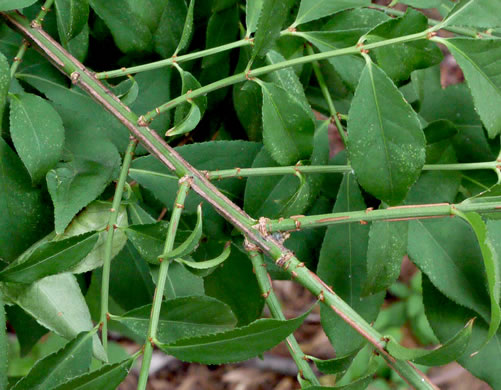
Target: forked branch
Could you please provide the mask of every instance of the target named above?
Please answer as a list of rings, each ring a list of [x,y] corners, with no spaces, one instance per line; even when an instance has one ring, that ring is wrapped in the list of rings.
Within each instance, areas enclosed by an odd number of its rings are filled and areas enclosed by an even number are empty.
[[[186,176],[191,178],[191,188],[215,208],[217,212],[233,225],[245,236],[311,292],[324,304],[331,308],[359,333],[372,344],[385,359],[411,386],[420,389],[437,389],[411,362],[394,359],[386,350],[384,338],[355,311],[341,299],[315,274],[309,270],[287,249],[271,235],[253,228],[255,221],[219,191],[204,175],[189,164],[171,147],[153,131],[148,128],[137,125],[137,116],[103,85],[85,67],[66,51],[36,24],[32,26],[24,16],[13,13],[3,13],[4,18],[32,43],[36,48],[46,55],[54,65],[120,121],[147,149],[180,178]],[[312,56],[308,60],[320,59]]]

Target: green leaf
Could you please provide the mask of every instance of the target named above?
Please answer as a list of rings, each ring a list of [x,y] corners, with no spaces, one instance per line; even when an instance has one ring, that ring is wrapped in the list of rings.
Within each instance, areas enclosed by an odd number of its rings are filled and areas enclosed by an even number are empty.
[[[453,337],[438,348],[431,351],[424,349],[411,349],[401,346],[394,338],[390,336],[386,348],[390,354],[398,359],[405,360],[410,360],[418,364],[429,366],[437,366],[444,365],[456,360],[463,355],[470,342],[474,320],[470,320],[462,330],[460,331]]]
[[[261,316],[264,303],[252,266],[248,259],[247,255],[240,250],[234,248],[222,267],[218,267],[208,276],[204,280],[206,294],[215,298],[229,305],[237,318],[239,326],[248,324]]]
[[[476,236],[467,223],[459,218],[430,221],[411,221],[409,225],[408,253],[411,259],[431,281],[439,291],[455,302],[476,312],[486,321],[490,320],[491,300],[488,293],[484,262]]]
[[[0,209],[2,213],[0,220],[0,257],[9,262],[14,260],[18,255],[41,236],[46,229],[45,222],[48,218],[47,206],[42,203],[42,197],[40,191],[32,187],[30,178],[17,155],[13,152],[4,140],[0,137]]]
[[[488,289],[491,304],[490,309],[490,314],[489,331],[485,342],[483,346],[489,342],[491,338],[495,335],[501,323],[501,309],[499,305],[501,280],[499,272],[500,260],[488,235],[487,227],[479,214],[472,212],[464,213],[458,212],[459,216],[468,222],[475,233],[482,254],[485,272],[487,277]]]
[[[257,27],[258,21],[264,2],[264,0],[246,0],[246,23],[247,29],[246,36],[248,37],[255,32]]]
[[[244,210],[252,216],[256,218],[263,216],[270,218],[277,218],[283,215],[298,215],[305,211],[315,197],[310,184],[310,178],[303,175],[287,175],[277,180],[275,176],[252,177],[248,178],[244,199]],[[253,168],[278,166],[266,149],[263,148],[256,157],[252,166]]]
[[[66,43],[63,42],[63,46],[78,60],[82,62],[86,59],[88,53],[89,47],[89,40],[90,32],[89,27],[86,23],[83,28],[78,35]]]
[[[204,280],[202,277],[195,275],[189,271],[181,264],[175,262],[171,264],[170,263],[168,272],[167,281],[164,292],[164,296],[168,299],[193,296],[203,296],[205,293],[204,284]],[[158,277],[158,267],[154,268],[150,265],[151,272],[154,280],[156,284]]]
[[[5,303],[4,302],[2,291],[0,291],[0,388],[7,388],[8,378],[8,342],[6,328],[6,319],[4,307]]]
[[[271,156],[281,165],[289,165],[294,164],[299,160],[307,158],[312,154],[313,147],[314,123],[309,113],[297,98],[279,86],[272,83],[267,83],[259,81],[263,95],[262,120],[263,118],[263,138],[264,144]]]
[[[119,49],[125,53],[134,52],[147,52],[152,50],[152,33],[147,25],[134,11],[134,6],[133,2],[121,0],[89,0],[91,6],[98,16],[106,23],[112,34],[115,42]],[[139,5],[147,7],[144,1],[138,1]]]
[[[114,301],[127,311],[146,304],[152,302],[155,288],[147,264],[138,253],[130,242],[127,242],[125,246],[113,260],[111,264],[111,275],[113,275],[110,281],[110,295]],[[134,285],[134,294],[130,294],[130,286]]]
[[[501,379],[499,375],[501,367],[501,362],[499,359],[499,347],[501,340],[501,332],[498,332],[484,348],[479,351],[479,346],[484,343],[488,332],[488,324],[479,318],[474,322],[472,336],[470,344],[463,356],[458,359],[458,363],[460,364],[478,378],[486,382],[494,389],[501,386]],[[477,314],[475,312],[453,302],[440,293],[433,285],[426,276],[423,275],[423,294],[426,313],[434,332],[441,341],[448,340],[464,327],[464,324]],[[478,352],[475,356],[470,356],[473,352]]]
[[[186,338],[170,344],[165,344],[159,343],[157,346],[170,355],[172,355],[181,360],[191,362],[196,362],[204,364],[218,364],[243,361],[259,355],[272,348],[283,340],[300,326],[308,314],[308,312],[294,319],[284,321],[273,319],[260,319],[244,327],[238,328],[224,332],[206,336]]]
[[[60,158],[63,150],[64,138],[64,130],[62,121],[60,117],[53,107],[46,101],[38,96],[31,94],[14,95],[10,94],[10,132],[16,149],[20,157],[27,169],[34,183],[38,183],[43,180],[47,172],[56,165]]]
[[[237,321],[229,306],[213,298],[205,296],[191,296],[164,301],[161,308],[158,326],[157,339],[164,343],[172,343],[181,339],[222,332],[234,328]],[[115,316],[111,319],[118,321],[126,326],[144,340],[148,333],[148,329],[152,308],[151,304],[137,308],[128,312],[119,317]]]
[[[294,3],[294,0],[268,0],[263,2],[257,23],[252,56],[253,59],[257,57],[263,57],[279,37],[283,26],[288,16],[290,10]]]
[[[167,131],[166,135],[171,136],[189,132],[194,129],[199,122],[207,107],[207,96],[202,96],[177,107],[175,111],[174,127]],[[182,85],[182,93],[185,94],[192,90],[200,88],[200,84],[191,73],[184,70],[177,66],[176,69],[178,70],[181,77]]]
[[[346,371],[350,366],[353,362],[354,354],[349,354],[344,356],[333,358],[335,359],[324,360],[313,357],[312,356],[308,356],[313,362],[319,371],[325,374],[335,374]]]
[[[36,0],[0,0],[0,11],[7,11],[11,10],[24,8],[29,6],[36,2]]]
[[[76,131],[93,134],[91,138],[95,137],[98,132],[101,139],[103,135],[113,142],[113,143],[121,153],[125,151],[129,142],[128,135],[119,121],[111,115],[101,106],[92,100],[92,98],[85,94],[78,88],[73,88],[69,89],[64,85],[59,84],[46,77],[49,68],[43,67],[43,76],[26,73],[31,69],[26,69],[22,72],[16,74],[17,78],[26,82],[44,94],[47,98],[53,102],[54,107],[63,120],[63,124],[68,131],[65,137],[69,138]]]
[[[92,138],[92,133],[83,133],[74,131],[68,134],[65,147],[73,160],[60,163],[47,174],[47,187],[55,207],[55,229],[57,234],[62,233],[77,213],[100,195],[105,188],[117,174],[120,164],[120,156],[112,143],[96,134]]]
[[[207,27],[205,48],[208,49],[217,47],[225,44],[234,42],[237,38],[238,34],[238,8],[234,5],[222,11],[213,13],[209,19]],[[224,76],[221,73],[221,66],[223,61],[228,62],[229,60],[229,52],[222,52],[204,57],[202,61],[202,67],[206,72],[212,67],[218,70],[217,75],[217,80]],[[201,75],[201,79],[205,85],[207,83]]]
[[[158,2],[163,6],[163,11],[157,28],[153,34],[153,41],[155,52],[165,58],[171,57],[175,53],[177,49],[181,50],[180,45],[183,40],[183,35],[186,30],[186,24],[181,23],[180,21],[188,21],[189,17],[189,8],[187,8],[185,0],[170,0],[166,2],[162,1]],[[148,8],[147,4],[142,7]],[[137,5],[140,7],[143,5],[139,4]]]
[[[88,0],[55,0],[57,23],[59,34],[62,41],[68,41],[74,38],[82,31],[88,20],[89,12],[89,7]]]
[[[59,335],[68,339],[72,339],[82,332],[91,330],[93,326],[88,308],[76,279],[72,274],[65,273],[46,277],[27,286],[16,284],[5,284],[3,288],[4,295],[11,301],[19,306],[36,319],[39,324]],[[106,357],[102,346],[98,338],[94,335],[93,350],[95,356],[104,361]]]
[[[407,238],[408,224],[406,221],[400,222],[390,222],[382,221],[373,223],[370,228],[367,258],[367,277],[363,291],[363,295],[371,295],[387,289],[396,281],[400,274],[402,260],[407,250]]]
[[[82,235],[69,238],[65,240],[45,243],[36,249],[26,258],[22,262],[15,261],[5,268],[0,273],[0,280],[7,282],[11,282],[29,284],[44,277],[64,272],[79,263],[94,247],[98,239],[98,234],[94,232],[90,232]]]
[[[102,266],[105,255],[105,244],[107,233],[106,228],[108,224],[110,215],[110,210],[112,205],[110,202],[94,201],[77,215],[63,233],[55,238],[54,241],[83,234],[94,231],[99,231],[97,243],[89,254],[79,263],[69,270],[73,273],[81,273],[89,271]],[[128,239],[122,229],[127,226],[127,215],[125,206],[121,205],[117,211],[117,217],[116,226],[119,228],[115,230],[113,237],[111,254],[112,258],[120,252]]]
[[[133,104],[136,100],[138,96],[139,92],[139,85],[133,77],[130,77],[116,85],[110,87],[111,92],[117,96],[124,104],[129,106]]]
[[[471,91],[476,109],[480,116],[490,138],[492,138],[501,133],[501,114],[497,108],[501,103],[501,78],[499,77],[500,69],[498,65],[501,55],[501,40],[495,39],[487,39],[483,40],[460,38],[452,38],[454,39],[440,40],[451,52],[464,73],[466,80]]]
[[[193,130],[197,126],[201,119],[201,112],[199,107],[194,102],[190,102],[190,107],[188,112],[186,116],[172,128],[167,131],[165,135],[170,136],[180,135],[188,133]]]
[[[92,372],[75,378],[55,388],[54,390],[105,390],[118,388],[128,374],[135,360],[134,357],[121,362],[104,366],[101,368]]]
[[[128,227],[125,231],[128,238],[142,257],[143,258],[150,263],[158,265],[159,264],[158,257],[163,253],[165,240],[169,223],[162,221],[156,223],[152,224],[133,225]]]
[[[363,72],[349,112],[348,129],[348,149],[351,163],[359,182],[363,188],[378,198],[391,205],[399,204],[405,197],[410,188],[418,178],[425,161],[425,138],[416,113],[404,99],[400,92],[382,70],[372,63],[368,62]]]
[[[47,329],[39,325],[33,317],[28,314],[17,305],[6,306],[7,317],[10,324],[14,329],[20,346],[20,356],[22,357],[26,356],[40,339],[44,335],[49,331]]]
[[[160,256],[165,260],[168,260],[176,258],[185,256],[193,252],[198,246],[200,240],[202,236],[202,209],[200,204],[197,210],[197,219],[196,224],[193,230],[186,240],[181,244],[175,248],[171,252],[164,253]]]
[[[285,68],[266,75],[266,80],[272,82],[276,85],[278,85],[296,98],[298,102],[302,105],[309,114],[313,121],[314,120],[314,116],[304,91],[304,87],[296,73],[292,68]],[[265,59],[267,64],[276,64],[280,62],[286,61],[286,58],[278,52],[274,50],[270,50],[266,55]]]
[[[11,81],[10,72],[10,67],[8,62],[5,56],[0,52],[0,129],[2,128],[3,116],[4,110],[6,106],[7,101],[7,97]],[[0,132],[1,135],[1,129]]]
[[[462,178],[461,172],[453,171],[427,171],[422,173],[417,182],[411,188],[405,200],[405,204],[444,203],[454,203]],[[437,120],[429,124],[424,130],[427,140],[426,155],[426,164],[441,164],[458,163],[452,142],[453,138],[458,132],[457,127],[451,122],[447,120]]]
[[[386,73],[389,77],[398,82],[407,80],[410,76],[411,72],[417,69],[427,68],[440,63],[443,57],[442,53],[437,45],[427,40],[418,40],[420,41],[411,42],[383,47],[372,50],[375,55],[378,64]],[[403,17],[389,20],[377,26],[367,33],[367,41],[370,43],[399,37],[423,31],[428,28],[428,19],[421,13],[409,7]]]
[[[328,285],[332,285],[335,292],[367,321],[370,322],[375,320],[384,298],[384,293],[380,293],[367,297],[362,297],[362,291],[367,275],[366,257],[369,235],[369,227],[358,223],[334,225],[328,228],[321,248],[317,272],[318,276]],[[361,347],[366,342],[362,337],[334,313],[330,307],[321,305],[321,319],[322,325],[337,354],[342,355],[350,354]],[[339,212],[364,210],[366,206],[360,190],[353,174],[345,174],[332,212]]]
[[[493,153],[479,116],[475,109],[471,94],[466,83],[452,85],[444,89],[441,84],[441,74],[439,65],[430,68],[413,72],[411,76],[412,82],[418,96],[420,105],[419,115],[429,122],[446,119],[452,122],[458,128],[458,133],[453,140],[454,149],[459,157],[460,162],[492,161],[496,159],[498,152]],[[449,104],[442,104],[445,100]],[[447,162],[457,162],[452,160]]]
[[[223,250],[221,254],[215,258],[209,260],[201,261],[194,261],[182,259],[176,259],[180,262],[191,268],[203,270],[213,268],[223,263],[229,256],[231,252],[231,241],[228,241],[225,245]]]
[[[501,22],[497,16],[499,9],[499,2],[496,0],[460,0],[455,6],[446,18],[444,22],[445,26],[449,25],[468,26],[477,27],[487,29],[501,26]]]
[[[12,390],[41,390],[52,389],[74,377],[87,372],[90,366],[92,357],[92,341],[95,331],[79,334],[75,339],[70,342],[63,348],[37,362],[30,371],[27,376],[16,383]]]
[[[350,8],[362,7],[370,5],[370,0],[302,0],[300,6],[296,20],[293,25],[296,26],[314,20],[319,19]]]
[[[174,53],[174,55],[185,49],[189,44],[193,31],[194,8],[195,4],[195,0],[190,0],[190,1],[181,38],[177,47]]]

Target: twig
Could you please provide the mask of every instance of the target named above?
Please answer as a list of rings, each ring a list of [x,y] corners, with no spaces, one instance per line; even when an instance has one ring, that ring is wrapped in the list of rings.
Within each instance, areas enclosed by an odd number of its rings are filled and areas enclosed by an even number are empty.
[[[256,250],[252,250],[247,253],[251,260],[256,277],[263,296],[268,307],[273,317],[277,319],[284,320],[286,319],[282,311],[280,303],[274,291],[271,283],[271,279],[265,267],[266,267],[262,254]],[[308,363],[305,355],[295,337],[291,334],[286,340],[287,347],[297,367],[299,375],[303,380],[308,381],[311,386],[320,384],[312,369]]]
[[[163,297],[170,261],[161,261],[159,274],[154,296],[148,331],[146,342],[144,348],[143,358],[139,377],[137,390],[145,390],[146,388],[151,360],[153,351],[153,346],[155,342]],[[167,233],[164,249],[164,253],[171,251],[173,248],[179,222],[183,208],[186,197],[190,186],[188,181],[180,181],[178,192],[175,201]]]
[[[103,269],[101,291],[101,305],[100,322],[103,347],[106,353],[108,352],[108,323],[107,319],[108,315],[109,295],[109,286],[113,243],[113,239],[122,198],[124,187],[126,183],[129,168],[138,142],[133,138],[129,144],[125,153],[118,181],[116,187],[114,195],[107,228],[107,232],[104,251]]]
[[[286,270],[290,274],[296,272],[298,281],[339,315],[346,322],[377,348],[382,355],[403,378],[412,386],[418,389],[437,389],[411,362],[397,360],[387,353],[382,342],[382,335],[374,329],[353,309],[330,290],[317,276],[302,265],[296,257],[271,235],[263,235],[251,226],[256,222],[212,185],[202,173],[194,168],[187,162],[172,148],[168,145],[153,131],[144,126],[137,126],[137,116],[104,86],[81,64],[40,28],[33,28],[22,15],[2,13],[3,17],[25,36],[29,38],[59,69],[73,80],[94,99],[110,112],[156,157],[179,177],[187,176],[191,178],[193,190],[214,207],[216,211]]]

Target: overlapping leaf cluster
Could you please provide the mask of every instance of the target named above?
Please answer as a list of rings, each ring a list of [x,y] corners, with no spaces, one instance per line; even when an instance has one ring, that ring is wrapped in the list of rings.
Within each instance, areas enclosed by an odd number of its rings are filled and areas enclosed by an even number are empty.
[[[55,0],[53,11],[46,15],[42,27],[92,71],[152,64],[141,72],[102,82],[136,114],[152,113],[151,128],[197,169],[217,177],[217,170],[238,168],[235,177],[214,182],[218,189],[255,219],[377,210],[396,210],[436,204],[499,205],[499,136],[501,132],[501,36],[498,0],[402,0],[408,7],[406,13],[371,5],[370,0],[198,0]],[[31,49],[17,58],[22,37],[5,23],[0,28],[0,324],[11,324],[24,355],[49,331],[71,341],[37,362],[19,378],[8,362],[5,326],[0,333],[0,389],[108,389],[121,383],[141,351],[125,359],[112,359],[98,337],[102,293],[110,303],[109,327],[142,344],[149,333],[152,302],[162,262],[170,262],[155,339],[148,341],[181,360],[209,364],[237,362],[257,356],[281,342],[301,325],[308,313],[291,320],[261,318],[268,291],[261,291],[242,243],[232,226],[200,196],[190,192],[183,206],[175,203],[179,177],[139,145],[129,168],[124,153],[132,148],[124,125],[54,69],[50,62]],[[452,207],[451,218],[437,220],[397,218],[370,223],[341,223],[322,229],[293,231],[284,243],[367,322],[386,336],[385,350],[396,359],[433,367],[455,360],[496,389],[501,386],[499,350],[501,224],[496,213],[459,212]],[[321,305],[321,323],[338,357],[326,362],[311,356],[321,373],[338,374],[337,388],[366,388],[374,372],[389,376],[365,339],[327,305]],[[347,165],[344,176],[323,173],[276,176],[268,174],[239,177],[239,169]],[[445,87],[441,85],[440,64],[447,50],[464,73],[465,83]],[[401,326],[407,321],[422,344],[443,344],[433,351],[406,349],[399,344]],[[162,219],[180,205],[184,208],[173,250],[164,250],[169,224]],[[17,9],[34,20],[42,4],[34,0],[0,1],[2,13]],[[420,269],[413,286],[405,286],[397,281],[405,254]],[[346,150],[331,156],[332,123],[336,123]],[[415,8],[436,8],[444,21],[430,20]],[[269,260],[267,268],[273,279],[291,276]],[[469,163],[492,162],[492,170],[474,170]],[[388,294],[401,298],[399,303],[381,309]],[[122,171],[128,177],[119,193],[114,185]],[[104,270],[111,259],[111,280],[102,284]],[[110,364],[91,370],[92,356]],[[299,379],[305,389],[327,388]],[[442,28],[454,33],[450,39],[435,35]],[[109,201],[123,190],[118,209]],[[219,49],[239,41],[235,51]],[[169,67],[152,62],[170,58]],[[206,56],[185,58],[203,49]],[[201,92],[208,85],[211,94]]]

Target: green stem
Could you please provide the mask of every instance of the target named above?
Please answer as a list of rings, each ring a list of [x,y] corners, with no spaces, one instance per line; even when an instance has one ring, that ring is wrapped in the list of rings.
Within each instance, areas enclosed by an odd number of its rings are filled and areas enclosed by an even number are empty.
[[[147,384],[149,369],[153,351],[153,347],[156,337],[159,319],[168,272],[170,261],[162,261],[160,267],[159,274],[154,296],[147,337],[144,349],[143,359],[138,382],[137,390],[145,390]],[[164,253],[171,251],[173,248],[178,226],[185,200],[189,190],[189,184],[187,180],[180,183],[168,228],[164,249]]]
[[[319,61],[313,61],[312,65],[316,78],[322,93],[327,103],[329,110],[331,121],[334,121],[339,134],[344,145],[347,146],[347,137],[344,131],[344,129],[340,121],[338,114],[326,83],[320,68]],[[314,51],[312,47],[308,44],[307,51],[309,55],[313,55]]]
[[[249,257],[251,260],[258,284],[268,307],[273,317],[277,319],[284,320],[286,319],[282,311],[280,303],[273,289],[270,277],[265,267],[266,267],[262,254],[258,251],[249,251]],[[286,338],[287,347],[298,368],[300,377],[305,380],[308,381],[310,386],[317,385],[321,385],[307,361],[305,355],[293,334],[292,334]]]
[[[257,77],[282,69],[316,61],[319,61],[338,56],[353,54],[360,54],[361,50],[368,50],[395,44],[399,44],[427,38],[429,31],[427,30],[422,32],[372,43],[361,46],[356,45],[351,47],[341,49],[337,49],[320,53],[308,55],[272,64],[247,71],[225,78],[189,92],[178,97],[156,108],[140,117],[140,123],[145,125],[149,123],[160,114],[169,110],[185,102],[189,99],[194,99],[214,91],[246,80],[252,78]],[[300,32],[292,34],[296,36],[303,36]]]
[[[492,37],[488,34],[481,32],[468,28],[453,26],[444,26],[443,29],[454,33],[459,35],[468,36],[473,38],[477,38],[481,37],[486,38],[490,38]],[[376,4],[371,4],[371,8],[380,9],[389,15],[401,17],[406,13],[387,6]],[[428,18],[428,24],[432,26],[436,26],[441,25],[442,21],[430,18]]]
[[[325,285],[314,273],[307,270],[288,249],[283,246],[274,236],[253,228],[255,221],[217,189],[202,173],[194,168],[152,130],[144,126],[137,126],[137,116],[115,96],[79,62],[41,29],[31,27],[29,21],[24,17],[15,13],[0,13],[11,25],[32,41],[54,63],[56,67],[112,114],[163,164],[179,177],[186,176],[190,181],[191,188],[237,229],[262,250],[289,274],[295,278],[317,296]],[[370,342],[387,359],[395,361],[380,343],[382,335],[375,330],[353,309],[333,293],[328,292],[330,307],[346,322]],[[418,389],[437,389],[426,377],[409,362],[402,362],[394,366],[398,373]],[[315,57],[311,60],[324,59]]]
[[[360,211],[333,213],[310,216],[297,216],[285,219],[275,220],[267,220],[265,229],[269,232],[298,230],[298,229],[322,227],[337,224],[351,223],[358,222],[364,224],[369,222],[385,220],[388,221],[394,221],[448,217],[454,217],[454,210],[465,212],[492,213],[501,211],[501,202],[487,202],[483,203],[468,203],[450,204],[446,203],[434,204],[412,205],[392,207],[385,209],[374,210],[370,209]]]
[[[265,176],[285,175],[301,173],[306,174],[321,173],[325,174],[342,173],[349,173],[354,169],[349,165],[334,165],[306,166],[297,165],[293,166],[271,167],[249,168],[236,168],[223,170],[209,171],[206,175],[210,180],[231,178],[238,177]],[[488,169],[497,170],[498,161],[492,162],[467,163],[449,164],[438,164],[424,165],[423,171],[457,171],[480,170]]]
[[[122,199],[123,192],[131,163],[138,140],[132,140],[129,144],[125,153],[118,181],[115,190],[107,228],[107,232],[104,251],[103,269],[101,291],[101,301],[100,324],[102,328],[102,341],[103,347],[106,353],[108,352],[108,323],[107,319],[108,315],[109,299],[109,285],[114,233],[117,226],[116,224]]]
[[[25,54],[25,53],[29,46],[29,43],[25,40],[21,45],[15,57],[11,66],[10,73],[10,77],[13,78]],[[40,25],[49,11],[53,4],[55,0],[46,0],[40,11],[37,16],[34,20],[34,24],[35,23]]]
[[[124,76],[131,74],[152,70],[172,65],[205,57],[236,48],[252,45],[252,39],[241,39],[241,40],[216,47],[200,51],[153,62],[128,68],[124,68],[96,73],[95,77],[98,79],[105,79]]]

